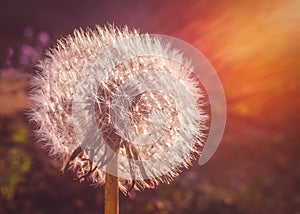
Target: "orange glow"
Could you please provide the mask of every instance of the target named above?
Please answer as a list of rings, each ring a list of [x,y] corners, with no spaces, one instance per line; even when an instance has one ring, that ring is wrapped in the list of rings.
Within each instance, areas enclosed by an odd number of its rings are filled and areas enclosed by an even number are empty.
[[[228,113],[248,117],[253,117],[263,122],[272,118],[270,122],[290,123],[299,119],[300,111],[296,106],[299,106],[300,84],[300,63],[299,59],[300,53],[300,1],[263,1],[252,3],[248,1],[232,2],[232,3],[213,5],[210,12],[203,11],[200,3],[195,5],[184,13],[187,17],[188,21],[184,28],[177,29],[176,35],[192,43],[207,56],[219,74],[223,83],[228,105]],[[287,117],[295,118],[288,122]]]

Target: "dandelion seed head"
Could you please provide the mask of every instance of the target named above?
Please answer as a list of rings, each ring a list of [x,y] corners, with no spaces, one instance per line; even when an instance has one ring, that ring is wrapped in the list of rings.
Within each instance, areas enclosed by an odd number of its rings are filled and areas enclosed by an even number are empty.
[[[135,190],[150,188],[161,183],[169,183],[178,176],[182,168],[190,165],[194,155],[200,153],[199,146],[203,146],[205,123],[208,117],[204,110],[201,101],[204,96],[197,81],[192,76],[193,66],[183,55],[180,51],[147,34],[140,35],[136,30],[130,30],[126,27],[122,29],[110,25],[104,28],[98,27],[94,30],[77,30],[71,35],[58,41],[57,45],[48,51],[45,58],[39,62],[37,75],[32,79],[31,98],[35,104],[31,111],[30,116],[36,124],[36,135],[49,149],[51,155],[61,160],[62,164],[66,163],[75,149],[79,146],[83,146],[83,152],[72,160],[71,168],[79,179],[90,171],[90,162],[85,161],[90,158],[98,168],[85,178],[96,184],[101,185],[105,183],[105,161],[101,159],[106,153],[104,148],[108,148],[119,153],[119,161],[120,189],[125,193],[135,179],[136,181]]]

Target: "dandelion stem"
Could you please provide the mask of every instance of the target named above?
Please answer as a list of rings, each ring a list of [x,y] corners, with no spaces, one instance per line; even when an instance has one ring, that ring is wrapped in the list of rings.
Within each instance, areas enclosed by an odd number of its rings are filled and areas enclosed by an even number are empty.
[[[119,188],[118,169],[118,155],[116,155],[116,157],[106,166],[111,170],[106,170],[112,173],[110,174],[106,171],[105,186],[105,209],[104,207],[105,214],[119,214]],[[114,174],[115,175],[110,175],[112,174]],[[118,154],[118,152],[115,153]]]

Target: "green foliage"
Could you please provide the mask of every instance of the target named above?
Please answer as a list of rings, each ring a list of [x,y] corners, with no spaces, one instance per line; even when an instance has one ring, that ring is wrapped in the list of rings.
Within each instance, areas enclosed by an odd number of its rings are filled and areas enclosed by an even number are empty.
[[[23,124],[17,123],[18,124],[14,124],[15,128],[16,131],[12,133],[11,137],[10,135],[10,140],[14,143],[24,143],[28,142],[28,139],[29,135],[28,130]]]
[[[5,158],[0,161],[0,167],[3,172],[4,172],[1,178],[0,179],[1,189],[1,193],[5,199],[10,200],[12,200],[15,194],[15,191],[17,186],[22,180],[26,173],[30,170],[31,162],[30,158],[29,157],[25,152],[18,148],[11,148],[8,152]]]
[[[2,175],[0,178],[0,190],[1,196],[5,199],[9,201],[13,199],[16,191],[17,186],[24,178],[24,177],[30,169],[31,165],[31,159],[25,150],[24,145],[28,140],[29,135],[28,130],[25,125],[21,120],[16,120],[5,118],[6,126],[1,126],[0,129],[3,137],[0,146],[0,153],[1,157],[0,164],[0,168]]]

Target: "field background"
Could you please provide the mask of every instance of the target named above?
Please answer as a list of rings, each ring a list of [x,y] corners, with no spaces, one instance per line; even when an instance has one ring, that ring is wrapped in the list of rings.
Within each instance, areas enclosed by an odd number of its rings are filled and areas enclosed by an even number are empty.
[[[37,143],[32,134],[33,127],[28,121],[25,112],[31,104],[28,100],[28,83],[34,71],[34,66],[48,47],[53,47],[57,39],[72,33],[74,28],[83,28],[113,23],[117,26],[127,25],[131,28],[137,28],[142,32],[165,34],[177,37],[186,41],[198,48],[209,59],[222,81],[227,101],[227,125],[222,143],[213,157],[205,166],[199,166],[195,160],[194,166],[185,171],[170,185],[161,185],[152,190],[138,192],[136,198],[132,199],[121,196],[121,213],[200,213],[207,214],[268,213],[279,214],[283,213],[300,214],[300,40],[300,2],[296,0],[276,1],[236,1],[232,0],[222,1],[193,0],[189,1],[169,0],[164,1],[156,0],[151,1],[137,0],[120,1],[78,0],[45,1],[31,0],[23,1],[9,0],[0,2],[0,213],[103,213],[103,188],[93,188],[87,183],[74,182],[71,171],[61,177],[56,161],[51,159],[41,143]]]

